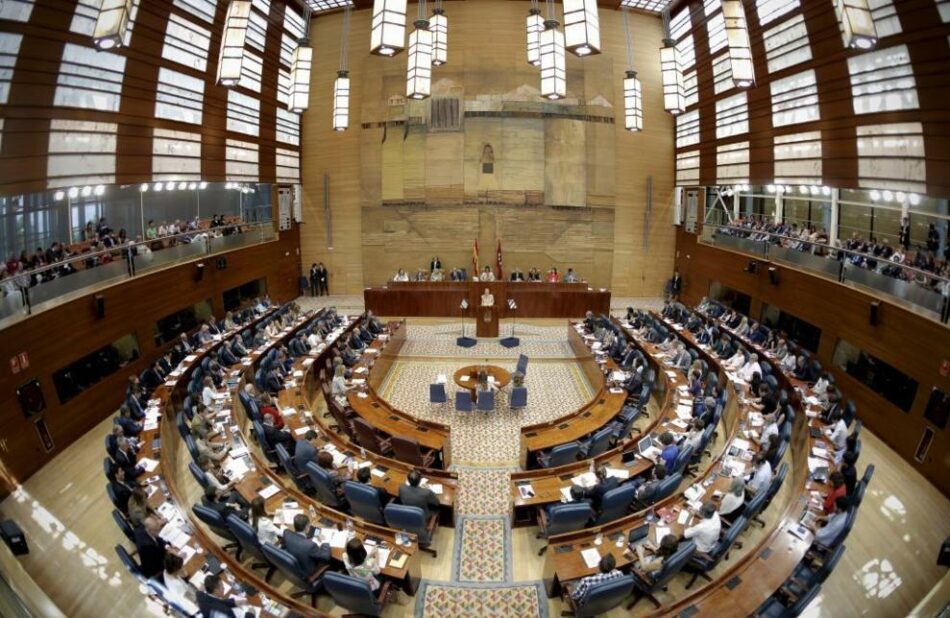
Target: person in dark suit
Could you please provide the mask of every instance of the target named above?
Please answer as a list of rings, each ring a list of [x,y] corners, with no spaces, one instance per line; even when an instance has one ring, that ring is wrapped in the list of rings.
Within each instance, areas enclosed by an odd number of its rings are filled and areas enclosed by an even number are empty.
[[[213,485],[209,484],[205,488],[202,500],[202,505],[218,513],[225,521],[228,515],[234,514],[246,521],[248,516],[248,512],[246,507],[237,502],[233,495],[238,492],[227,493],[222,495]]]
[[[313,263],[310,269],[309,274],[309,280],[312,298],[318,296],[318,290],[319,286],[318,281],[318,273],[317,264]]]
[[[843,462],[840,471],[843,477],[846,490],[846,496],[852,497],[857,483],[857,473],[856,462],[858,458],[857,454],[852,451],[846,451],[843,457]]]
[[[652,478],[638,487],[635,498],[636,502],[645,507],[654,504],[658,490],[661,483],[667,476],[667,470],[666,466],[663,462],[659,462],[654,466]]]
[[[283,385],[279,370],[276,365],[267,372],[264,386],[266,391],[275,396],[282,390]]]
[[[116,498],[116,506],[123,514],[127,514],[128,508],[128,503],[135,488],[135,485],[126,481],[124,468],[119,467],[115,467],[110,479],[110,485]]]
[[[362,341],[358,333],[355,331],[349,336],[349,345],[354,351],[359,352],[366,347],[366,343]]]
[[[168,351],[163,354],[162,358],[158,361],[160,366],[162,370],[166,376],[171,373],[174,368],[175,364],[172,363],[172,355],[170,351]]]
[[[420,487],[421,475],[417,470],[411,470],[407,478],[409,485],[401,485],[399,489],[399,500],[400,504],[419,507],[423,509],[427,522],[429,518],[431,510],[438,510],[439,506],[438,498],[432,490],[428,488]]]
[[[367,330],[374,335],[378,335],[382,333],[385,329],[379,320],[374,315],[371,311],[366,311],[366,320]]]
[[[262,419],[262,426],[266,440],[273,448],[278,444],[282,444],[288,453],[292,452],[296,455],[295,441],[292,435],[287,431],[279,429],[274,426],[273,416],[269,415],[265,415]]]
[[[129,404],[125,403],[120,406],[119,415],[115,420],[115,424],[123,428],[123,436],[136,437],[143,431],[143,424],[131,418],[131,412]]]
[[[616,477],[608,476],[606,466],[601,466],[596,471],[598,482],[586,492],[586,497],[589,498],[594,509],[599,512],[601,508],[602,501],[605,494],[609,491],[619,486],[619,482]]]
[[[168,542],[158,536],[162,526],[161,522],[153,516],[145,517],[143,526],[135,530],[135,543],[138,554],[142,574],[147,578],[155,577],[163,572],[166,552],[168,551]]]
[[[682,279],[678,271],[675,271],[673,276],[671,280],[671,284],[670,288],[671,292],[671,297],[674,299],[678,299],[682,289]]]
[[[442,266],[440,259],[437,256],[432,258],[430,262],[430,272],[437,270],[441,270]]]
[[[329,295],[328,284],[329,275],[327,269],[321,261],[317,266],[316,275],[317,275],[318,295]]]
[[[309,430],[304,436],[303,440],[297,440],[294,450],[294,463],[298,470],[302,472],[306,463],[311,462],[318,463],[318,450],[315,444],[317,435],[315,431]]]
[[[220,574],[213,574],[206,576],[204,584],[204,590],[198,590],[196,601],[202,618],[211,618],[219,616],[233,616],[233,609],[237,607],[237,603],[233,598],[223,599],[224,590]]]
[[[124,469],[125,477],[130,480],[134,480],[144,472],[143,468],[137,467],[136,462],[136,454],[132,449],[130,444],[128,438],[122,437],[117,440],[117,449],[114,460],[117,466]]]
[[[118,439],[124,436],[124,431],[120,425],[114,424],[112,427],[112,431],[108,437],[106,444],[107,452],[110,458],[115,459],[115,456],[118,449]]]
[[[318,545],[311,540],[313,533],[308,517],[300,513],[294,517],[293,524],[294,530],[285,530],[282,538],[284,549],[296,558],[302,570],[307,577],[312,577],[322,565],[331,562],[331,551],[329,543],[322,543]]]
[[[143,389],[146,393],[150,393],[152,391],[162,383],[163,379],[158,363],[156,362],[143,372],[142,380],[141,380]]]
[[[359,337],[364,343],[368,344],[372,342],[374,338],[373,334],[371,334],[364,323],[359,329]]]
[[[234,354],[231,348],[226,345],[222,345],[219,354],[219,361],[223,366],[228,367],[238,364],[239,360]]]

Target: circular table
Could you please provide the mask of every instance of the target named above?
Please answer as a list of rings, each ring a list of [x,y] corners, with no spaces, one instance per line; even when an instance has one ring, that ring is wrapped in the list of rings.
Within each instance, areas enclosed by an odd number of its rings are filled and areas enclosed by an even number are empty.
[[[479,364],[466,366],[461,368],[455,372],[453,377],[454,381],[459,387],[474,391],[477,385],[477,380],[479,372],[483,370],[490,376],[494,378],[494,383],[498,389],[502,389],[510,383],[512,377],[510,372],[500,367],[492,365]]]

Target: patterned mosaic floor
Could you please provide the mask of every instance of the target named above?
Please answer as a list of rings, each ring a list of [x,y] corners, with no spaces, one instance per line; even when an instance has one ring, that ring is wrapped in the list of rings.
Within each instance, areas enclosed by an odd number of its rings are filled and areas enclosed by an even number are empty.
[[[456,525],[455,555],[453,561],[453,581],[466,582],[502,582],[511,580],[511,542],[507,516],[499,517],[463,517]]]
[[[516,584],[491,585],[485,584],[467,585],[455,584],[451,585],[424,581],[416,595],[415,618],[441,618],[465,616],[475,618],[547,618],[548,614],[546,599],[540,582]]]

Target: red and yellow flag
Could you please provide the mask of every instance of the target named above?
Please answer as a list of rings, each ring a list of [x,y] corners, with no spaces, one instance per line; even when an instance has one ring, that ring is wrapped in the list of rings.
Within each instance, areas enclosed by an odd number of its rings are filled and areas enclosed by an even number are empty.
[[[472,261],[472,280],[477,280],[479,275],[479,249],[478,240],[476,239],[473,244]]]
[[[503,267],[502,248],[500,240],[498,240],[496,254],[496,279],[500,281],[503,280]]]

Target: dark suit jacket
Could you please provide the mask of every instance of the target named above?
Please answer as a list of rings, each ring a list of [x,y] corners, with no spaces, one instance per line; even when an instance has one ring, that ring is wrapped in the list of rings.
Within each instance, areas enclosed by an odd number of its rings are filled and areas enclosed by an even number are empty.
[[[401,485],[399,491],[399,502],[404,505],[415,506],[422,508],[428,521],[432,510],[437,510],[439,507],[439,502],[437,497],[433,491],[427,488],[419,487],[415,487],[408,485]]]
[[[142,572],[145,577],[150,578],[162,573],[164,569],[164,560],[166,553],[167,542],[159,537],[153,538],[149,536],[144,527],[135,530],[135,542],[138,553]]]
[[[219,358],[221,362],[224,366],[230,366],[235,364],[238,362],[238,358],[236,357],[228,346],[223,345],[220,350]]]
[[[142,427],[135,421],[130,418],[122,417],[121,416],[116,419],[116,423],[123,428],[125,436],[137,437],[142,431]]]
[[[140,420],[145,417],[145,412],[144,407],[140,401],[135,396],[130,394],[127,398],[126,402],[130,410],[131,417],[136,420]]]
[[[359,338],[364,342],[368,343],[373,341],[374,337],[365,327],[361,327],[359,331]]]
[[[277,444],[281,444],[290,452],[293,450],[296,455],[294,440],[290,433],[278,429],[270,425],[263,424],[263,428],[265,436],[269,444],[273,447]]]
[[[594,509],[600,511],[602,500],[605,494],[619,485],[619,480],[615,477],[608,477],[608,478],[598,483],[593,487],[589,489],[586,495],[591,501]]]
[[[311,443],[304,439],[296,440],[293,456],[294,463],[300,473],[304,473],[304,467],[306,463],[311,461],[317,464],[317,449]]]
[[[116,465],[124,469],[126,474],[126,478],[129,479],[133,478],[141,473],[136,468],[136,458],[130,449],[127,454],[121,450],[117,450],[114,457]]]
[[[314,542],[300,534],[286,529],[283,534],[283,540],[284,548],[297,559],[304,573],[310,576],[324,563],[331,561],[331,551],[328,543],[324,543],[318,546]]]
[[[268,372],[265,382],[265,387],[267,391],[273,394],[278,393],[282,390],[283,386],[281,381],[276,372]]]
[[[208,618],[220,616],[233,616],[232,610],[236,605],[235,599],[221,599],[202,591],[198,591],[197,596],[197,602],[202,618]]]
[[[131,496],[132,490],[127,484],[116,481],[110,482],[117,500],[117,505],[120,511],[127,513],[128,502]]]

